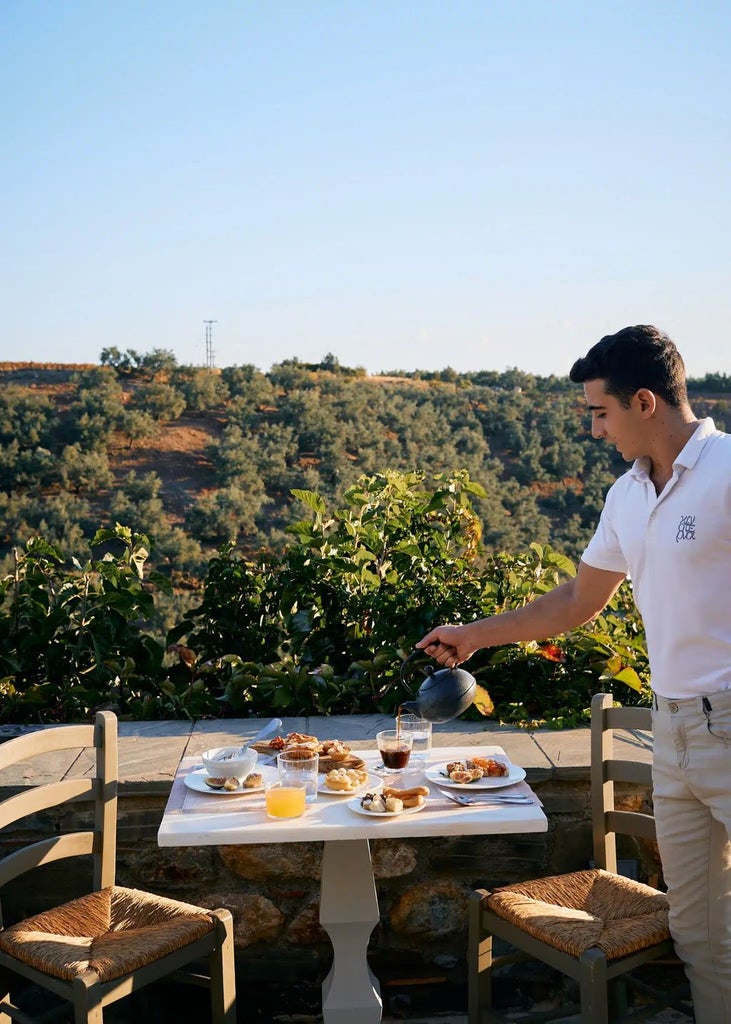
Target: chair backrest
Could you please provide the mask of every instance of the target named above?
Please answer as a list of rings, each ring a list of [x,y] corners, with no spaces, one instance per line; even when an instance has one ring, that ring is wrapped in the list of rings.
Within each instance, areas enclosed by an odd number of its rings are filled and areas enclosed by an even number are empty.
[[[37,756],[67,750],[76,751],[80,756],[83,749],[93,749],[93,765],[83,774],[84,763],[79,755],[73,766],[80,774],[36,786],[10,796],[0,803],[0,830],[21,819],[72,801],[91,800],[94,806],[93,829],[56,834],[32,842],[0,859],[0,887],[38,866],[69,857],[90,855],[93,859],[93,889],[98,890],[113,885],[115,877],[118,770],[117,718],[111,711],[96,712],[94,725],[65,725],[33,731],[0,744],[0,769],[5,769]]]
[[[618,759],[614,756],[614,730],[651,732],[652,724],[651,709],[646,707],[613,707],[612,694],[597,694],[592,698],[591,713],[591,789],[594,861],[596,866],[617,873],[616,835],[621,834],[652,840],[656,837],[654,816],[638,811],[616,809],[614,783],[633,783],[652,789],[651,764],[646,761]]]

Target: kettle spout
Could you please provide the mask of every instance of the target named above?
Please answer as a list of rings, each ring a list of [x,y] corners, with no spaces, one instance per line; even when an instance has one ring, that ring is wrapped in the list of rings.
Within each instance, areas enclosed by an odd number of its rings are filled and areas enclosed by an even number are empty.
[[[424,699],[410,702],[404,702],[399,706],[401,711],[409,712],[420,718],[435,724],[445,723],[454,719],[468,706],[469,702],[454,707],[452,701],[448,704]]]

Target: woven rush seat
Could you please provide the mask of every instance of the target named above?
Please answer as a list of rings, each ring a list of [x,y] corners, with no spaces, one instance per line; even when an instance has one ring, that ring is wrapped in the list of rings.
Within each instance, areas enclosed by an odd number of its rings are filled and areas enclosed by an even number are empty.
[[[646,885],[601,869],[593,869],[544,878],[499,888],[493,891],[486,902],[490,909],[504,919],[517,925],[538,939],[578,958],[590,947],[600,948],[609,960],[624,956],[669,938],[667,897],[661,892]]]
[[[64,769],[58,778],[22,789],[0,800],[0,830],[33,814],[37,823],[31,831],[31,841],[0,853],[0,892],[9,891],[15,880],[25,877],[29,884],[36,867],[76,859],[80,884],[86,879],[85,895],[42,910],[43,902],[35,903],[34,914],[6,926],[0,901],[0,1024],[37,1024],[63,1013],[76,1024],[104,1024],[104,1009],[147,985],[164,979],[206,986],[210,994],[210,1024],[236,1024],[236,1006],[233,919],[227,908],[207,909],[146,891],[116,885],[118,797],[118,740],[116,715],[109,711],[97,711],[92,724],[71,724],[33,730],[0,744],[0,770],[23,765],[31,758],[61,753],[63,760],[83,770]],[[49,1011],[33,1016],[28,1005],[28,993],[35,985],[61,1001]],[[55,817],[40,812],[73,806],[69,827],[58,828]],[[91,758],[91,771],[83,762]]]
[[[644,796],[637,810],[615,794],[615,784],[636,786],[649,795],[652,787],[651,766],[648,760],[614,756],[615,732],[623,735],[624,750],[649,742],[653,721],[650,707],[616,707],[611,693],[594,694],[591,709],[591,758],[592,836],[585,853],[593,868],[473,892],[470,902],[468,1016],[469,1024],[494,1024],[511,1019],[493,1006],[492,985],[501,968],[526,959],[538,960],[577,983],[565,990],[566,1003],[551,1010],[550,1019],[572,1017],[578,1010],[580,1024],[632,1024],[670,1006],[685,1009],[683,991],[656,984],[645,967],[662,958],[673,958],[674,952],[668,925],[668,900],[663,891],[619,874],[617,839],[622,837],[628,854],[639,857],[646,851],[651,856],[657,837],[651,802]],[[524,1020],[547,1021],[549,1014],[537,1007]],[[505,945],[493,953],[493,938]]]
[[[86,895],[51,910],[38,914],[0,932],[0,948],[30,966],[68,982],[89,969],[97,974],[101,982],[110,981],[142,967],[150,961],[181,948],[214,929],[214,918],[197,907],[135,889],[114,886]]]

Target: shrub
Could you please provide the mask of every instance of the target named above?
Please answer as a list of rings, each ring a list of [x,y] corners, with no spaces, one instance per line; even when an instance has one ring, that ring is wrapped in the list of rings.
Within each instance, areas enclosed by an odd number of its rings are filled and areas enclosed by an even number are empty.
[[[187,706],[185,689],[180,694],[162,666],[166,648],[143,631],[139,625],[154,613],[153,591],[168,588],[168,582],[152,573],[143,581],[143,571],[149,545],[147,538],[119,525],[112,530],[98,530],[91,544],[108,548],[102,556],[68,568],[59,549],[40,538],[31,539],[22,553],[16,553],[15,570],[0,583],[0,684],[3,693],[0,720],[54,722],[84,720],[98,707],[112,707],[124,717],[178,716]],[[206,709],[190,697],[197,713]]]
[[[484,497],[484,490],[462,472],[438,475],[426,486],[423,473],[386,473],[364,478],[347,491],[342,506],[330,512],[322,496],[313,491],[294,492],[307,514],[290,528],[291,541],[281,554],[245,559],[228,543],[209,564],[201,601],[185,611],[163,643],[153,635],[164,619],[154,596],[171,592],[170,583],[156,572],[144,573],[150,546],[146,536],[124,526],[98,531],[92,542],[95,558],[66,565],[59,550],[40,538],[30,541],[0,585],[0,720],[59,722],[86,718],[95,707],[113,706],[122,717],[149,718],[215,715],[390,713],[411,694],[398,673],[414,643],[439,621],[463,622],[522,606],[574,574],[574,563],[548,546],[535,543],[523,554],[494,556],[485,566],[478,562],[480,528],[471,497]],[[557,640],[509,645],[476,653],[467,666],[480,683],[476,705],[467,715],[490,714],[511,722],[565,726],[587,720],[590,697],[599,688],[616,693],[623,703],[645,701],[650,693],[642,627],[626,585],[596,622]]]
[[[409,695],[397,679],[402,660],[415,642],[439,621],[462,622],[518,607],[574,574],[574,563],[548,546],[535,544],[522,556],[498,555],[483,570],[476,567],[480,528],[469,499],[484,492],[464,472],[436,477],[434,490],[423,487],[423,474],[388,473],[366,478],[346,493],[346,506],[329,514],[323,499],[314,492],[294,492],[310,515],[289,529],[296,540],[279,559],[244,561],[229,544],[210,564],[202,601],[171,634],[174,639],[183,638],[212,675],[219,671],[227,701],[234,712],[263,714],[282,709],[289,715],[391,711]],[[624,699],[641,700],[647,696],[647,669],[641,625],[625,593],[621,593],[601,619],[552,644],[516,644],[477,653],[468,666],[485,687],[479,704],[504,719],[528,724],[543,722],[559,726],[586,720],[591,695],[596,689],[616,687]]]

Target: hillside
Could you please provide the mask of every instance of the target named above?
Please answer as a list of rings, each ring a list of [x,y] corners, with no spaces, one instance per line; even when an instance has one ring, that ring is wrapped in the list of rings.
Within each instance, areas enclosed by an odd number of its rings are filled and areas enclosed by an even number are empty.
[[[0,484],[4,527],[0,555],[38,532],[80,556],[97,527],[119,520],[156,538],[156,557],[175,574],[198,574],[218,545],[232,539],[247,553],[285,543],[285,527],[305,514],[291,494],[295,488],[318,491],[334,508],[357,478],[391,469],[435,474],[463,469],[486,490],[487,498],[475,498],[486,550],[517,550],[535,540],[548,542],[576,558],[591,533],[607,487],[624,465],[614,451],[589,439],[581,392],[560,378],[536,378],[518,372],[370,377],[329,362],[314,367],[289,361],[264,374],[249,366],[213,370],[177,366],[173,358],[156,350],[150,357],[115,355],[116,365],[0,363]],[[728,392],[693,393],[696,414],[712,414],[721,428],[731,421]]]
[[[186,510],[197,497],[213,489],[216,483],[216,474],[206,451],[220,438],[223,421],[222,411],[207,411],[193,414],[184,411],[177,420],[159,422],[153,436],[141,439],[131,445],[120,431],[113,432],[107,451],[115,487],[120,486],[125,476],[132,471],[140,476],[154,471],[162,481],[162,498],[171,522],[182,525]],[[98,369],[97,364],[47,364],[12,362],[0,362],[0,383],[28,389],[35,395],[46,396],[60,413],[69,409],[76,394],[74,379],[78,374]],[[136,380],[122,381],[125,405],[132,401],[142,383]],[[106,487],[90,500],[102,515],[110,489]]]
[[[121,486],[124,476],[133,471],[139,476],[152,472],[156,473],[162,482],[162,499],[172,523],[183,526],[186,511],[197,498],[216,489],[217,474],[208,453],[210,447],[219,441],[222,429],[222,418],[212,413],[194,415],[183,413],[178,420],[161,424],[154,437],[131,446],[117,433],[108,449],[116,486]]]

